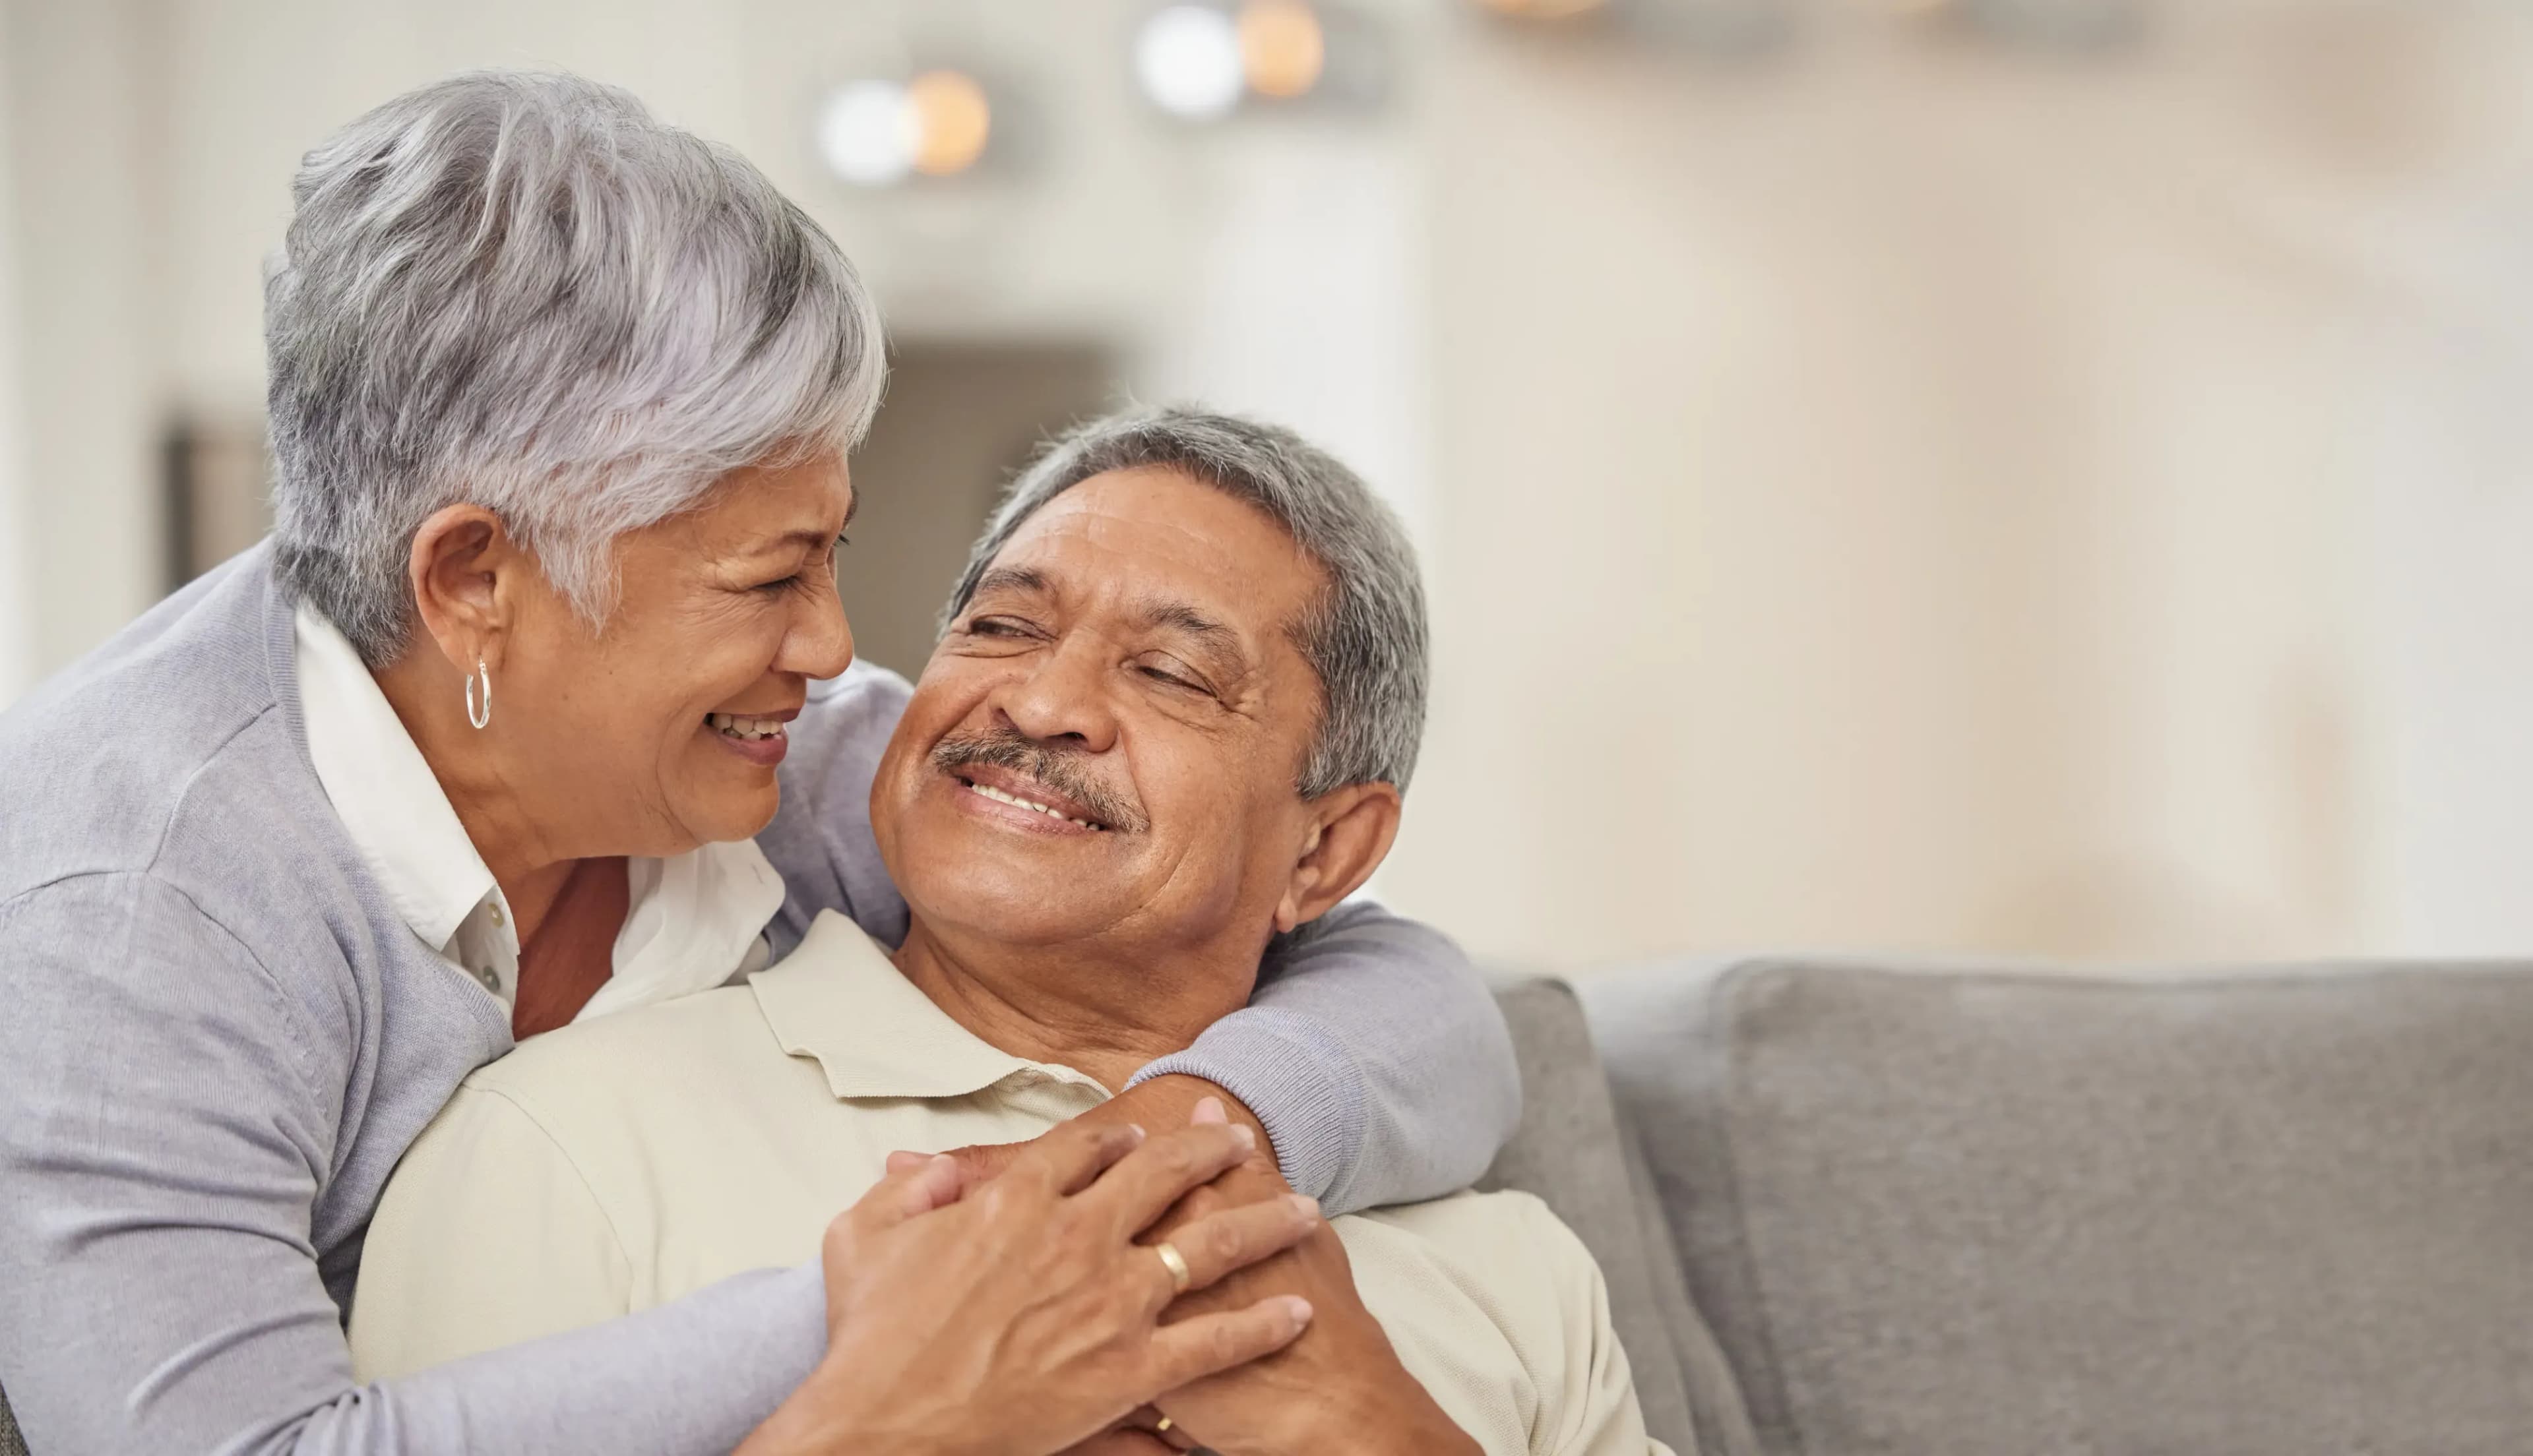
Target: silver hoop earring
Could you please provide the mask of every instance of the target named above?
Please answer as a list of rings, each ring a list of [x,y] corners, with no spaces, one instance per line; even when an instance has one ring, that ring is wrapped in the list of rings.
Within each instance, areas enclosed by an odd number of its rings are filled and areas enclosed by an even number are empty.
[[[492,687],[489,670],[480,658],[477,670],[467,676],[465,689],[467,713],[471,726],[480,731],[489,725],[492,699]],[[480,708],[478,704],[476,685],[479,673],[483,683]]]

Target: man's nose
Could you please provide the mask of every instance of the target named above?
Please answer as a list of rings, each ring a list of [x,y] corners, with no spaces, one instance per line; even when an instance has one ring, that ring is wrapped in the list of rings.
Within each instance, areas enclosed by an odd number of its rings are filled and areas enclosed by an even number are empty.
[[[994,704],[1023,735],[1038,741],[1064,740],[1085,751],[1098,754],[1114,746],[1117,723],[1108,694],[1108,675],[1102,669],[1105,655],[1095,638],[1077,636],[1060,643],[1055,650],[1035,657],[1025,671],[1014,675],[996,691]]]

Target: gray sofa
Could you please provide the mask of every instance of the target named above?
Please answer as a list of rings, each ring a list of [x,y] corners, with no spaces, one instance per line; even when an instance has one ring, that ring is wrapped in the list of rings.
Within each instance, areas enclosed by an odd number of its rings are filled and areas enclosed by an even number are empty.
[[[1654,1432],[1685,1456],[2471,1456],[2533,1452],[2533,968],[2485,965],[2352,966],[2199,974],[2100,975],[1755,960],[1502,985],[1528,1083],[1526,1121],[1488,1180],[1541,1194],[1596,1251]],[[25,1455],[0,1404],[0,1456]]]
[[[2045,1453],[2172,1453],[2176,1456],[2457,1456],[2533,1452],[2533,966],[2409,965],[2109,975],[1756,960],[1701,966],[1663,965],[1583,981],[1506,986],[1532,1094],[1525,1127],[1493,1175],[1548,1196],[1601,1255],[1655,1433],[1700,1456],[2041,1456]]]

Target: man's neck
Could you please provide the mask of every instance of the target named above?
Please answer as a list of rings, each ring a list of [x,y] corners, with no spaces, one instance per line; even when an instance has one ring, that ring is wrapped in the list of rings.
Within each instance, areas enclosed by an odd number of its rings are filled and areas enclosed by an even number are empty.
[[[1193,950],[1164,958],[1094,945],[1047,948],[979,943],[956,934],[936,934],[917,916],[894,959],[901,972],[964,1028],[1000,1050],[1028,1060],[1072,1067],[1116,1092],[1145,1065],[1187,1047],[1212,1022],[1245,1005],[1255,981],[1258,953],[1250,950],[1244,964],[1236,949]]]

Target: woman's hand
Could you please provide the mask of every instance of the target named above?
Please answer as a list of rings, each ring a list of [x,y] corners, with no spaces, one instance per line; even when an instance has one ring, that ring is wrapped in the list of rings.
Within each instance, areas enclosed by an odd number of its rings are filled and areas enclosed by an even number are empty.
[[[740,1448],[740,1456],[878,1450],[987,1456],[1044,1456],[1103,1431],[1157,1395],[1283,1348],[1308,1324],[1312,1310],[1304,1300],[1279,1296],[1160,1327],[1156,1319],[1177,1293],[1169,1268],[1154,1251],[1132,1241],[1184,1194],[1248,1157],[1257,1140],[1246,1129],[1212,1122],[1147,1139],[1139,1128],[1074,1122],[1030,1144],[992,1183],[971,1190],[947,1155],[891,1175],[831,1225],[824,1246],[830,1319],[829,1355],[798,1392]],[[1315,1205],[1294,1198],[1228,1208],[1172,1233],[1197,1289],[1295,1244],[1320,1224]]]
[[[1260,1120],[1228,1090],[1209,1081],[1187,1075],[1167,1075],[1137,1083],[1070,1121],[1103,1124],[1139,1123],[1146,1127],[1177,1127],[1192,1122],[1230,1122],[1248,1126],[1262,1140],[1253,1161],[1262,1159],[1270,1170],[1276,1166],[1276,1154]],[[992,1179],[1036,1140],[973,1145],[947,1150],[957,1160],[970,1190]],[[918,1154],[892,1153],[890,1171],[900,1171],[901,1161]],[[1277,1175],[1277,1192],[1290,1192]]]

